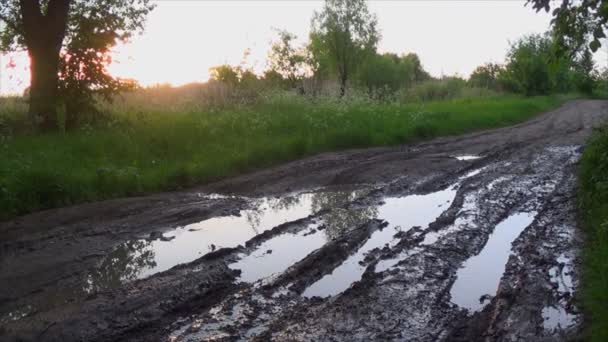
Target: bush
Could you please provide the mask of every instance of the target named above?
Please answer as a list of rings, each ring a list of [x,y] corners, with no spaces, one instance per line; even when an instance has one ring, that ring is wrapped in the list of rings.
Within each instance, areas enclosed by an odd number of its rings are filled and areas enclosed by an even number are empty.
[[[548,35],[530,35],[519,40],[511,46],[507,56],[507,62],[504,69],[498,75],[499,83],[504,89],[529,96],[542,95],[553,93],[564,93],[576,90],[583,90],[588,91],[589,86],[587,78],[591,71],[584,64],[589,63],[582,58],[573,61],[567,56],[557,53],[553,39]],[[577,82],[577,74],[581,81]]]
[[[463,92],[466,87],[466,80],[456,77],[449,77],[439,80],[432,80],[420,83],[405,91],[402,95],[402,99],[404,102],[413,101],[433,101],[451,99],[459,97],[463,94]]]
[[[601,131],[597,132],[586,147],[580,164],[579,181],[579,198],[583,225],[585,233],[586,246],[583,255],[584,265],[582,285],[582,293],[583,307],[591,323],[589,332],[590,341],[608,341],[608,324],[605,319],[608,315],[608,264],[608,127],[604,127]]]
[[[362,66],[357,74],[357,83],[366,89],[371,96],[375,98],[384,99],[401,88],[408,88],[417,83],[428,80],[432,77],[424,70],[418,56],[412,53],[400,56],[392,53],[372,55]]]
[[[501,88],[498,77],[501,72],[504,72],[504,68],[500,65],[491,63],[487,63],[487,64],[477,67],[472,73],[468,81],[468,85],[474,88],[483,88],[496,90],[500,90]]]

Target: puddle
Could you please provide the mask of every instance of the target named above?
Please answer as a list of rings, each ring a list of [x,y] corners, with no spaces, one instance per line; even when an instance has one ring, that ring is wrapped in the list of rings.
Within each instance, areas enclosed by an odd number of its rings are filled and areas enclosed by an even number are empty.
[[[573,283],[572,274],[571,261],[566,255],[562,254],[557,258],[557,262],[563,266],[559,267],[557,266],[550,269],[549,273],[552,282],[558,284],[558,290],[559,294],[572,293],[574,287]]]
[[[208,199],[209,200],[226,199],[235,198],[239,198],[239,196],[235,195],[228,195],[216,193],[199,193],[196,195],[200,198]]]
[[[464,175],[460,177],[459,176],[459,181],[461,181],[475,176],[486,170],[488,167],[489,166],[484,166],[484,167],[473,170]]]
[[[351,284],[361,279],[366,267],[361,265],[367,253],[376,248],[382,248],[386,245],[392,246],[399,241],[393,236],[400,231],[407,231],[416,226],[424,228],[433,221],[446,209],[450,206],[455,197],[458,187],[454,185],[444,190],[424,195],[414,195],[403,197],[384,199],[385,203],[379,206],[377,218],[385,220],[390,224],[386,228],[374,232],[366,242],[352,255],[332,272],[314,283],[304,291],[303,296],[308,297],[324,297],[336,295],[349,288]]]
[[[288,233],[277,236],[265,242],[261,245],[252,253],[244,257],[235,263],[229,265],[230,268],[241,270],[240,280],[252,283],[283,272],[290,266],[307,256],[311,252],[321,247],[327,240],[324,232],[316,230],[320,224],[313,224],[297,233]]]
[[[419,253],[423,250],[417,247],[410,249],[400,253],[396,258],[381,260],[378,262],[375,268],[375,272],[379,273],[387,270],[393,267],[403,260],[408,258],[415,254]]]
[[[548,306],[542,309],[543,324],[543,328],[546,330],[564,329],[570,326],[574,323],[575,316],[567,312],[563,307],[560,306],[556,307]]]
[[[482,158],[482,156],[474,155],[463,155],[459,156],[454,156],[457,160],[462,161],[474,160]]]
[[[569,297],[573,294],[574,286],[572,275],[572,262],[570,258],[564,254],[560,254],[557,259],[559,266],[552,267],[549,271],[551,282],[557,284],[558,299],[559,303],[554,306],[547,306],[542,310],[543,326],[545,330],[563,329],[568,327],[574,323],[576,317],[577,316],[566,311],[565,306],[567,303],[562,300],[563,297]]]
[[[153,274],[167,270],[176,265],[194,260],[218,249],[236,247],[257,235],[278,225],[306,217],[313,213],[311,201],[312,194],[307,193],[296,196],[277,199],[264,198],[260,200],[257,208],[253,210],[245,210],[241,212],[241,216],[215,217],[201,222],[181,227],[163,235],[173,240],[169,241],[154,240],[144,249],[144,253],[150,251],[150,262],[139,269],[138,278],[144,278]]]
[[[287,268],[322,246],[328,241],[338,238],[352,229],[360,226],[378,215],[376,206],[346,209],[339,207],[351,202],[365,192],[365,189],[352,192],[343,192],[325,193],[321,196],[316,195],[313,199],[313,208],[332,209],[327,212],[316,222],[297,232],[287,233],[273,237],[256,248],[254,252],[249,255],[245,255],[242,259],[230,265],[231,269],[241,269],[241,280],[252,283],[284,272]],[[324,229],[316,230],[323,224]]]
[[[303,218],[313,213],[312,202],[313,193],[305,193],[300,195],[281,198],[269,198],[255,199],[257,205],[255,209],[241,211],[240,216],[215,217],[210,219],[178,228],[162,235],[172,240],[168,241],[157,240],[151,241],[144,239],[128,242],[119,246],[102,263],[99,269],[90,276],[88,282],[90,288],[101,287],[115,287],[125,282],[149,276],[153,274],[167,270],[178,264],[191,261],[220,248],[237,246],[244,243],[256,235],[283,223]],[[102,284],[99,280],[106,281]]]
[[[480,302],[480,298],[485,295],[495,295],[500,279],[503,275],[506,263],[511,252],[511,244],[520,234],[524,229],[532,223],[536,215],[536,211],[529,213],[519,213],[511,215],[496,226],[483,249],[479,254],[468,259],[458,271],[456,280],[451,290],[451,294],[452,302],[463,308],[473,311],[479,311],[485,304]]]
[[[476,192],[465,194],[461,208],[457,214],[454,223],[450,226],[444,229],[437,231],[433,231],[425,233],[424,240],[419,244],[424,246],[433,244],[445,236],[460,230],[466,227],[473,228],[477,226],[472,218],[476,216],[477,208],[477,199],[479,194]]]
[[[102,262],[97,270],[89,275],[85,289],[89,293],[100,289],[116,287],[126,282],[147,277],[182,263],[190,262],[218,249],[237,247],[257,235],[284,223],[301,219],[321,210],[342,205],[358,196],[364,190],[303,193],[291,196],[251,199],[254,209],[244,210],[237,216],[216,217],[175,229],[163,234],[163,239],[150,241],[146,239],[130,241],[119,246]],[[271,242],[278,245],[265,248],[264,253],[269,249],[281,251],[284,245],[295,239],[299,243],[301,237],[294,235],[277,239]],[[316,244],[320,234],[314,234],[303,240]],[[255,271],[251,270],[251,277],[255,278]]]

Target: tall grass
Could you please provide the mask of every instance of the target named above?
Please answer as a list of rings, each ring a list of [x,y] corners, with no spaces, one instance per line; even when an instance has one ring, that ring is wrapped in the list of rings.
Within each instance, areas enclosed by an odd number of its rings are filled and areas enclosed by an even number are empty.
[[[80,130],[66,133],[34,134],[22,133],[3,136],[0,148],[0,217],[7,218],[32,211],[82,202],[187,187],[320,152],[348,148],[400,144],[439,136],[460,134],[484,128],[498,127],[522,121],[563,102],[565,98],[557,96],[527,98],[512,96],[460,99],[436,102],[406,104],[394,103],[378,103],[361,98],[342,100],[327,98],[309,99],[287,93],[272,93],[251,104],[216,107],[191,106],[167,107],[171,101],[160,102],[153,106],[131,105],[127,100],[108,108],[108,119],[103,126],[86,126]]]
[[[583,305],[587,319],[591,320],[587,325],[590,341],[608,341],[608,295],[608,126],[595,134],[586,147],[580,164],[579,177],[579,197],[580,211],[584,228],[586,245],[583,256],[584,264],[584,271],[582,281],[582,295]]]

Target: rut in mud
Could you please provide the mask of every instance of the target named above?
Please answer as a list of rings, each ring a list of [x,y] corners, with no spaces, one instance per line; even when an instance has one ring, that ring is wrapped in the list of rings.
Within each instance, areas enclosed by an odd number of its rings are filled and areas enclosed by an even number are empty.
[[[384,148],[325,154],[185,192],[97,203],[29,215],[1,225],[0,229],[3,251],[0,267],[0,337],[9,340],[159,340],[182,341],[221,340],[460,340],[561,340],[580,335],[582,319],[576,304],[581,239],[576,228],[576,165],[591,129],[600,124],[608,112],[608,104],[601,101],[576,101],[517,126],[396,148]]]

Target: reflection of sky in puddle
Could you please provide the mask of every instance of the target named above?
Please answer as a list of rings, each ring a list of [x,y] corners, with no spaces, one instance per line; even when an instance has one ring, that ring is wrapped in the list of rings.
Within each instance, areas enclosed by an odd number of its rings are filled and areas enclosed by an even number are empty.
[[[352,192],[331,192],[315,193],[311,200],[314,213],[323,209],[329,209],[318,222],[313,223],[296,232],[292,232],[274,236],[260,245],[250,255],[243,255],[240,260],[230,265],[231,269],[241,269],[241,280],[248,282],[254,282],[284,272],[287,268],[322,246],[328,241],[336,238],[346,233],[351,229],[359,226],[377,215],[375,206],[346,209],[340,207],[351,202],[364,192],[360,191]],[[315,230],[322,225],[323,230]]]
[[[175,229],[165,234],[164,237],[172,237],[171,241],[153,240],[155,241],[138,240],[143,245],[136,251],[129,251],[124,259],[130,258],[135,261],[139,256],[149,253],[146,262],[142,263],[127,262],[128,267],[117,271],[131,273],[128,268],[136,268],[136,276],[131,278],[144,278],[153,274],[167,270],[178,264],[189,262],[220,248],[229,248],[244,244],[248,240],[261,233],[281,224],[303,218],[313,213],[311,201],[312,193],[304,193],[299,195],[279,198],[270,198],[254,199],[256,205],[255,209],[241,211],[240,216],[216,217]],[[128,244],[118,247],[124,249]]]
[[[468,178],[473,177],[479,174],[484,171],[487,167],[487,166],[481,168],[473,170],[469,172],[463,176],[460,177],[459,180],[463,180]]]
[[[485,304],[480,302],[480,297],[487,294],[495,295],[500,279],[504,272],[506,263],[511,251],[511,244],[520,234],[523,230],[533,222],[536,212],[531,213],[518,213],[510,216],[498,224],[489,238],[487,243],[479,254],[468,259],[464,264],[462,268],[458,270],[457,278],[451,290],[451,294],[452,302],[461,307],[474,311],[481,309]]]
[[[154,252],[155,267],[143,269],[139,276],[144,277],[166,270],[178,264],[194,260],[219,248],[229,248],[244,244],[248,240],[261,233],[283,223],[303,218],[311,214],[310,194],[298,196],[297,204],[290,206],[276,205],[280,202],[264,199],[257,210],[248,210],[241,212],[241,216],[217,217],[180,228],[166,235],[175,237],[170,242],[157,240],[152,242],[151,248]]]
[[[169,269],[176,265],[192,261],[220,248],[228,248],[242,245],[255,236],[279,225],[306,217],[321,210],[339,206],[350,201],[363,190],[348,192],[344,191],[305,193],[289,196],[270,198],[251,199],[255,208],[241,211],[239,216],[216,217],[175,229],[164,234],[170,241],[155,240],[149,241],[145,239],[130,241],[119,246],[103,260],[99,268],[90,274],[86,280],[85,291],[90,293],[98,290],[116,287],[126,282],[146,277]],[[272,259],[276,258],[281,250],[285,249],[284,244],[294,244],[293,248],[302,247],[302,252],[307,251],[306,245],[298,245],[304,241],[319,244],[316,240],[332,234],[339,234],[340,225],[333,223],[325,234],[314,234],[309,237],[303,237],[298,234],[290,234],[272,239],[266,243],[272,246],[262,250],[275,249],[277,254],[272,253]],[[348,222],[348,217],[338,217],[339,222]],[[292,257],[298,256],[299,251],[294,250]],[[282,264],[277,260],[276,267]],[[251,270],[253,275],[258,271]]]
[[[556,306],[558,307],[548,306],[542,309],[543,325],[544,330],[552,330],[560,328],[564,329],[568,327],[574,323],[575,316],[569,313],[560,305]]]
[[[566,255],[562,254],[557,258],[557,262],[562,265],[561,267],[557,266],[550,269],[549,272],[551,279],[551,281],[558,284],[558,292],[562,295],[566,293],[571,293],[573,290],[573,281],[572,276],[571,261]]]
[[[478,194],[474,192],[465,195],[463,201],[461,209],[460,209],[454,222],[451,226],[438,231],[431,231],[426,233],[423,240],[419,245],[430,245],[435,243],[440,239],[448,235],[458,231],[466,227],[471,228],[477,227],[477,225],[473,219],[476,215],[477,207],[477,202],[476,202]]]
[[[289,266],[302,259],[311,252],[321,247],[326,241],[326,237],[324,233],[320,231],[313,231],[318,225],[314,224],[296,233],[288,233],[279,235],[263,243],[252,253],[244,257],[235,263],[228,266],[233,269],[241,269],[240,279],[246,282],[254,282],[285,271]]]
[[[397,198],[386,198],[385,203],[378,207],[377,217],[388,222],[389,226],[381,230],[375,231],[365,243],[352,255],[331,273],[326,275],[306,289],[302,295],[309,297],[318,296],[323,297],[335,295],[347,289],[354,282],[360,280],[366,268],[360,265],[368,252],[376,248],[382,248],[387,244],[398,241],[393,236],[400,231],[406,231],[415,226],[425,228],[439,216],[450,205],[456,195],[457,185],[444,190],[424,195],[414,195]],[[378,267],[384,267],[380,263]]]
[[[572,262],[570,258],[564,254],[560,254],[557,259],[559,266],[552,267],[549,271],[551,282],[558,284],[557,290],[559,298],[568,297],[567,294],[572,294],[574,287],[572,276]],[[548,330],[563,329],[568,327],[573,324],[576,317],[577,316],[566,311],[564,301],[561,301],[553,306],[547,306],[542,310],[543,324],[544,329]]]
[[[474,160],[482,158],[481,156],[475,155],[463,155],[459,156],[454,156],[457,160],[462,161]]]

